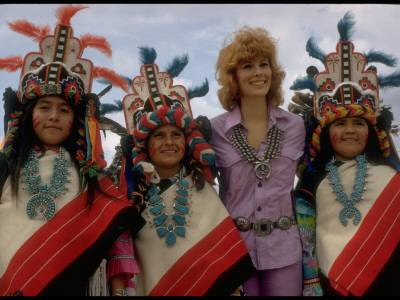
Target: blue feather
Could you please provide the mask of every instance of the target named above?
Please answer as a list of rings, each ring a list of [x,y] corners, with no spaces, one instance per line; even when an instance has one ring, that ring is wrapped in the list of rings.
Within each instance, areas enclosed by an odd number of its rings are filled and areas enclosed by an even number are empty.
[[[393,73],[388,75],[378,75],[378,80],[380,89],[384,90],[392,87],[400,87],[400,70],[398,70]]]
[[[193,88],[188,88],[187,92],[189,100],[193,99],[191,98],[201,97],[207,94],[209,90],[209,86],[207,78],[205,78],[205,82],[201,85]]]
[[[289,88],[289,89],[294,90],[300,90],[309,89],[310,91],[314,91],[316,88],[313,78],[309,76],[305,76],[307,77],[301,77],[297,78]]]
[[[313,37],[312,37],[310,38],[309,38],[306,44],[306,50],[311,57],[318,59],[324,64],[326,55],[316,44],[316,43]]]
[[[373,49],[366,53],[362,53],[365,55],[367,62],[367,64],[369,64],[373,62],[378,62],[386,65],[391,67],[395,67],[397,65],[398,59],[393,56],[380,51],[374,51]]]
[[[141,65],[152,64],[154,63],[157,57],[157,54],[154,48],[150,47],[138,47],[139,49],[139,53],[141,64]]]
[[[181,56],[177,56],[167,65],[166,70],[166,72],[170,74],[172,78],[174,78],[178,76],[186,66],[188,64],[189,60],[188,54],[185,54]]]
[[[350,41],[351,37],[354,32],[353,27],[355,25],[354,16],[351,11],[348,11],[344,16],[338,23],[337,27],[340,37],[340,41]]]
[[[123,111],[122,102],[123,101],[116,99],[118,100],[114,100],[114,104],[106,103],[101,104],[100,106],[99,115],[102,117],[109,113],[112,113],[119,112]]]

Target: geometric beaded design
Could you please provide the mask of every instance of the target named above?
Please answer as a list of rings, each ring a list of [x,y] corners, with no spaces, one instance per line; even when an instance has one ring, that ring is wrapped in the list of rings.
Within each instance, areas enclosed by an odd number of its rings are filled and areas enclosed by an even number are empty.
[[[185,225],[186,223],[186,216],[189,212],[189,204],[188,197],[190,197],[188,192],[189,188],[189,184],[187,180],[180,178],[177,183],[178,185],[174,199],[175,203],[173,205],[174,211],[170,219],[165,210],[165,203],[162,204],[163,196],[159,194],[160,190],[158,186],[154,185],[148,192],[147,199],[149,211],[153,217],[153,221],[156,228],[157,235],[161,238],[166,238],[166,243],[169,247],[175,244],[178,236],[185,237],[186,231]]]
[[[361,214],[359,210],[355,206],[355,204],[363,199],[362,194],[365,190],[365,186],[367,173],[367,160],[364,154],[356,156],[357,163],[357,167],[355,181],[352,192],[349,199],[343,188],[338,171],[338,167],[334,165],[335,160],[334,158],[327,164],[326,168],[328,172],[327,176],[333,188],[333,192],[337,195],[337,201],[341,202],[344,206],[341,210],[339,214],[339,219],[341,223],[345,226],[347,226],[348,222],[346,219],[354,218],[352,223],[357,226],[361,220]]]
[[[26,207],[28,216],[31,219],[35,218],[39,213],[48,221],[55,215],[55,198],[60,195],[65,188],[65,184],[67,180],[69,161],[64,158],[64,149],[60,146],[59,153],[59,157],[55,157],[52,176],[51,180],[49,185],[41,185],[41,178],[40,174],[35,177],[35,174],[39,173],[39,169],[37,153],[35,150],[31,150],[27,161],[24,166],[25,182],[27,186],[27,191],[33,195],[29,200]]]

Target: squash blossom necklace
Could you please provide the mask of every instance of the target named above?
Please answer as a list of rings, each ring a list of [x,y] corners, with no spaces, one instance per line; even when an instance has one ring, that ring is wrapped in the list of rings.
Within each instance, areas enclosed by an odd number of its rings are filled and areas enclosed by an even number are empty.
[[[55,198],[58,197],[65,188],[65,184],[67,180],[69,161],[65,157],[65,150],[60,146],[58,157],[55,157],[54,161],[52,177],[49,184],[41,184],[41,175],[34,176],[39,172],[38,153],[34,150],[30,151],[28,159],[24,165],[23,171],[25,175],[25,182],[27,186],[26,190],[33,195],[28,201],[26,209],[28,217],[31,219],[35,218],[39,213],[48,221],[55,215]]]
[[[357,164],[357,168],[356,173],[355,182],[353,186],[353,191],[350,195],[350,199],[344,191],[342,183],[341,184],[338,168],[335,164],[335,160],[334,158],[325,166],[328,172],[327,176],[333,188],[333,191],[336,195],[338,201],[343,203],[344,207],[340,210],[339,215],[339,219],[343,226],[347,226],[348,222],[346,218],[350,219],[354,217],[353,222],[354,225],[358,225],[361,219],[361,214],[358,208],[355,207],[355,204],[363,199],[362,194],[365,190],[365,186],[367,173],[367,161],[365,155],[356,155]]]
[[[177,184],[176,195],[174,196],[173,213],[169,216],[165,210],[166,206],[164,202],[162,202],[164,196],[160,193],[160,189],[156,184],[152,185],[147,194],[147,198],[149,209],[149,217],[153,217],[152,226],[155,226],[157,234],[161,238],[166,238],[165,242],[169,247],[175,244],[177,240],[177,236],[185,237],[186,231],[185,224],[186,226],[188,222],[185,217],[189,214],[189,205],[190,207],[189,199],[191,196],[189,182],[183,178],[183,168],[181,168],[179,176],[177,179]]]
[[[272,171],[270,164],[270,160],[276,157],[281,154],[282,146],[282,141],[284,137],[284,131],[280,129],[275,125],[269,130],[265,149],[262,157],[257,155],[254,148],[249,144],[244,134],[240,124],[239,124],[234,127],[234,134],[229,137],[230,142],[235,151],[239,154],[241,158],[247,162],[251,162],[254,166],[254,172],[257,178],[260,180],[259,185],[260,185],[262,180],[267,180],[270,176]]]

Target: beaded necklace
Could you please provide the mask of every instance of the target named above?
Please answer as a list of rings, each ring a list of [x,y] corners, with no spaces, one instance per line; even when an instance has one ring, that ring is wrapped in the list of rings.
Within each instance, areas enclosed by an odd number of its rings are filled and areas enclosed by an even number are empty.
[[[185,238],[186,230],[185,225],[187,225],[186,217],[189,212],[189,203],[188,199],[191,196],[189,192],[191,189],[188,181],[183,178],[182,169],[181,169],[179,177],[177,181],[178,188],[174,197],[174,202],[173,206],[174,212],[169,216],[165,209],[166,208],[165,203],[162,203],[163,197],[160,193],[160,188],[153,183],[147,194],[147,199],[149,208],[149,212],[148,216],[153,218],[153,222],[151,222],[151,226],[156,228],[156,232],[160,238],[166,238],[166,244],[170,246],[174,245],[177,239],[177,235]]]
[[[58,197],[65,188],[65,184],[67,180],[69,161],[65,157],[65,150],[60,146],[58,157],[55,157],[54,161],[52,177],[49,186],[48,184],[42,185],[41,182],[41,175],[34,176],[39,172],[38,154],[35,150],[31,150],[27,160],[24,165],[23,171],[25,175],[25,182],[27,186],[26,190],[33,195],[28,201],[26,209],[29,218],[32,219],[36,217],[39,212],[48,222],[55,214],[55,198]]]
[[[254,166],[254,171],[256,176],[262,181],[263,179],[267,180],[270,176],[272,171],[269,162],[272,159],[281,154],[282,146],[282,141],[284,137],[284,131],[280,129],[275,125],[271,128],[268,134],[266,145],[264,152],[262,157],[257,155],[254,148],[249,144],[244,134],[240,124],[239,124],[234,127],[234,134],[229,137],[230,142],[235,151],[239,154],[241,158],[247,162],[251,162]]]
[[[350,200],[348,196],[344,191],[342,183],[341,183],[338,171],[338,167],[334,164],[335,160],[334,158],[327,164],[326,168],[328,172],[327,176],[330,182],[333,187],[333,191],[336,195],[338,201],[344,205],[339,214],[339,219],[343,226],[347,226],[348,222],[346,218],[350,219],[354,217],[353,222],[354,225],[358,225],[361,219],[361,214],[359,210],[355,207],[355,204],[363,199],[362,194],[365,190],[365,186],[367,173],[367,160],[364,154],[356,156],[357,164],[357,168],[356,173],[355,182],[353,186],[353,191],[350,195]]]

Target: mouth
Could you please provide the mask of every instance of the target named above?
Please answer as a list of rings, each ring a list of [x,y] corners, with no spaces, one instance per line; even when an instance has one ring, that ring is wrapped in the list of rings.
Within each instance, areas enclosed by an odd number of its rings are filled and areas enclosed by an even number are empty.
[[[260,81],[255,81],[250,83],[250,85],[255,86],[260,86],[264,84],[265,84],[266,81],[264,80]]]
[[[356,142],[359,140],[356,138],[345,138],[341,140],[344,142]]]
[[[169,154],[173,154],[177,153],[177,150],[164,150],[160,152],[162,153]]]

